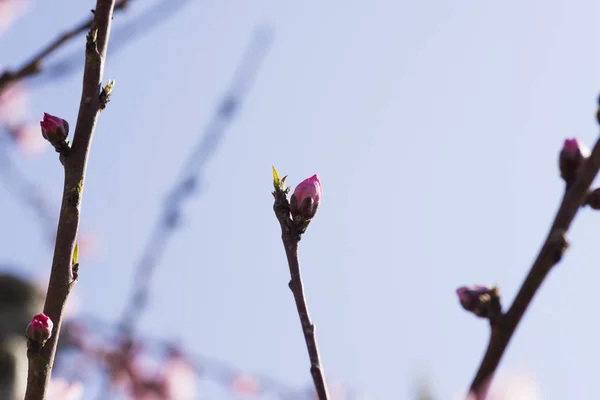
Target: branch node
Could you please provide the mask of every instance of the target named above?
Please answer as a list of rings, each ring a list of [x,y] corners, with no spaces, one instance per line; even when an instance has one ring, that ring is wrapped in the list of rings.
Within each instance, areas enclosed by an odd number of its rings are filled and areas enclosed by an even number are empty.
[[[73,207],[78,207],[80,203],[81,199],[81,195],[83,187],[83,180],[82,180],[74,187],[73,187],[69,193],[68,200],[69,205]]]
[[[474,314],[478,317],[488,319],[493,327],[498,324],[502,316],[503,316],[501,302],[501,298],[498,287],[496,286],[471,285],[473,286],[465,286],[461,287],[456,290],[461,306],[466,310]]]
[[[86,37],[86,51],[89,52],[96,54],[98,53],[97,40],[98,30],[93,24],[92,27],[88,33]],[[93,9],[92,12],[94,12]]]
[[[104,110],[110,100],[111,95],[115,85],[115,80],[109,80],[105,86],[103,87],[101,92],[99,96],[99,106],[100,110]]]
[[[581,207],[588,206],[594,210],[600,210],[600,188],[597,188],[587,194],[584,202]]]
[[[550,235],[548,245],[550,246],[549,253],[554,266],[556,264],[562,259],[562,257],[568,248],[569,244],[566,238],[566,231],[563,229],[554,229]]]
[[[73,275],[72,281],[71,283],[73,284],[77,282],[79,277],[79,263],[76,263],[72,265],[72,277]]]

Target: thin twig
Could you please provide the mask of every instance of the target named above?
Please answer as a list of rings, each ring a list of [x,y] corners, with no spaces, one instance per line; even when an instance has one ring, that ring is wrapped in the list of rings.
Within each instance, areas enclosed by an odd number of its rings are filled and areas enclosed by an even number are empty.
[[[124,24],[114,26],[111,35],[111,57],[114,57],[136,38],[148,33],[152,29],[154,29],[182,10],[192,0],[163,0],[146,9],[141,13],[135,17],[130,19]],[[37,88],[50,83],[54,84],[61,79],[69,76],[79,69],[78,60],[80,55],[76,50],[55,61],[53,61],[44,67],[44,73],[41,78],[35,81],[35,87]]]
[[[100,91],[112,17],[115,0],[97,0],[95,15],[87,41],[82,94],[72,147],[68,153],[61,158],[65,173],[63,197],[58,225],[54,255],[44,309],[44,313],[54,322],[54,331],[51,337],[42,348],[28,351],[29,366],[27,387],[25,400],[43,400],[49,381],[54,361],[59,332],[62,322],[62,314],[66,301],[75,281],[72,269],[73,254],[80,218],[80,211],[85,175],[92,138],[100,110]]]
[[[66,43],[78,35],[89,30],[93,21],[93,17],[89,17],[79,23],[69,30],[60,35],[43,48],[28,61],[18,68],[13,71],[8,70],[3,72],[0,76],[0,94],[13,82],[31,76],[36,75],[42,71],[42,64],[45,59],[54,53]],[[115,10],[120,10],[125,9],[128,4],[131,0],[119,0],[115,6]]]
[[[282,190],[277,187],[273,193],[275,200],[273,208],[282,230],[282,240],[285,250],[289,266],[291,279],[289,283],[289,287],[293,294],[301,324],[306,344],[311,365],[310,371],[317,394],[319,400],[326,400],[329,398],[327,386],[320,360],[319,352],[315,332],[315,327],[312,322],[309,314],[302,281],[298,256],[298,248],[302,233],[306,230],[307,223],[302,226],[293,221],[290,216],[290,206],[287,197],[288,189]]]
[[[509,309],[492,327],[488,347],[475,377],[470,388],[471,392],[480,400],[489,387],[493,375],[500,361],[517,326],[534,296],[552,267],[560,260],[560,256],[566,247],[564,236],[568,230],[577,212],[585,201],[588,191],[600,168],[600,138],[596,143],[591,154],[573,185],[565,192],[562,202],[544,243],[531,269]]]

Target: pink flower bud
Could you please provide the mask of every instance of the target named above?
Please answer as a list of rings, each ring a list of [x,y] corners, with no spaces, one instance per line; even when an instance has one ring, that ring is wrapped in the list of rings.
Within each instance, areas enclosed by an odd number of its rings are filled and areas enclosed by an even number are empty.
[[[559,160],[559,165],[561,176],[569,186],[574,182],[579,171],[584,162],[590,155],[590,151],[585,144],[581,143],[577,138],[565,139],[563,148],[560,153]]]
[[[487,318],[494,318],[499,315],[501,311],[500,296],[497,288],[477,285],[459,287],[456,291],[460,302],[464,309],[480,317]]]
[[[49,384],[48,389],[47,396],[47,400],[78,400],[82,398],[83,392],[83,388],[82,384],[78,382],[70,383],[63,379],[52,379]]]
[[[51,143],[55,147],[59,146],[64,145],[68,135],[69,130],[69,126],[67,122],[61,118],[50,115],[51,114],[44,113],[43,121],[40,122],[43,137]]]
[[[317,174],[316,174],[302,182],[296,187],[290,201],[290,210],[294,219],[309,220],[313,218],[316,213],[318,207],[322,196],[322,190],[320,181]]]
[[[43,313],[41,313],[33,317],[33,318],[27,327],[26,332],[27,337],[31,340],[42,344],[46,342],[52,335],[53,323],[51,319]]]

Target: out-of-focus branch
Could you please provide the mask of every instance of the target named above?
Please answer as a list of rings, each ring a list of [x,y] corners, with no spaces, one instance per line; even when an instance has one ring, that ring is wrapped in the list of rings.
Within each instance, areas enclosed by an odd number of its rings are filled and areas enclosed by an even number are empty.
[[[139,15],[120,26],[116,25],[113,29],[111,36],[111,56],[113,57],[129,43],[135,38],[140,36],[155,28],[161,23],[166,21],[177,12],[183,8],[191,0],[163,0],[145,10]],[[68,76],[78,69],[79,52],[74,52],[65,56],[59,60],[49,63],[44,69],[43,78],[36,80],[36,87],[50,82],[54,83],[58,80]]]
[[[553,266],[560,261],[561,256],[567,245],[565,235],[580,207],[585,204],[589,189],[600,168],[600,139],[599,139],[573,183],[568,185],[563,197],[562,202],[544,243],[526,278],[508,311],[491,323],[491,335],[486,352],[470,388],[471,393],[478,400],[484,399],[494,373],[517,327],[535,294]]]
[[[297,387],[288,384],[272,376],[250,372],[230,362],[201,354],[191,354],[172,341],[140,334],[135,336],[133,347],[137,349],[136,355],[133,360],[115,349],[114,336],[119,327],[101,318],[91,315],[82,315],[73,320],[69,321],[63,330],[61,341],[66,357],[59,361],[59,375],[68,379],[85,382],[89,380],[95,382],[94,372],[98,370],[98,365],[105,366],[109,371],[114,365],[109,365],[110,360],[119,359],[131,362],[137,357],[144,360],[147,366],[152,359],[152,364],[161,365],[173,348],[192,365],[199,380],[215,384],[232,394],[232,398],[244,394],[249,398],[260,399],[267,398],[287,400],[315,400],[313,386]],[[357,400],[367,398],[364,394],[347,385],[339,384],[344,400]],[[152,371],[148,371],[151,377],[157,375]]]
[[[271,40],[271,31],[267,28],[258,28],[252,41],[235,74],[233,81],[198,143],[189,156],[174,186],[167,194],[162,211],[153,229],[148,243],[137,266],[134,281],[133,296],[127,306],[122,318],[122,325],[123,333],[130,333],[146,305],[148,296],[150,279],[166,248],[167,242],[174,230],[178,228],[184,203],[188,199],[194,195],[203,178],[203,173],[209,160],[213,156],[229,125],[234,119],[261,65]]]
[[[270,27],[259,27],[255,32],[251,42],[238,67],[229,88],[218,107],[213,117],[204,131],[199,142],[190,154],[173,187],[167,194],[162,210],[151,232],[149,240],[136,267],[131,299],[126,306],[119,324],[120,328],[116,338],[124,348],[130,345],[135,325],[146,307],[149,295],[151,279],[166,249],[168,242],[175,230],[179,227],[182,211],[185,201],[192,197],[198,190],[203,178],[203,173],[210,159],[215,153],[229,125],[235,118],[240,107],[253,83],[272,40],[272,32]],[[105,398],[107,393],[101,393]]]
[[[97,0],[95,13],[86,42],[86,52],[82,94],[72,147],[66,152],[60,153],[65,175],[63,196],[57,232],[54,256],[44,308],[44,314],[54,322],[51,337],[42,346],[33,345],[31,338],[28,353],[29,365],[26,400],[43,400],[47,389],[54,361],[59,333],[62,321],[62,313],[69,294],[75,281],[72,266],[73,256],[80,217],[81,202],[90,147],[98,116],[104,105],[100,93],[104,66],[115,0]]]
[[[39,73],[43,70],[42,65],[46,58],[54,53],[66,43],[80,34],[89,30],[92,24],[93,16],[80,22],[72,28],[59,36],[49,43],[36,54],[32,56],[30,60],[26,62],[21,66],[13,70],[4,71],[0,77],[0,94],[6,89],[10,83]],[[115,6],[115,10],[123,10],[132,0],[118,0]]]

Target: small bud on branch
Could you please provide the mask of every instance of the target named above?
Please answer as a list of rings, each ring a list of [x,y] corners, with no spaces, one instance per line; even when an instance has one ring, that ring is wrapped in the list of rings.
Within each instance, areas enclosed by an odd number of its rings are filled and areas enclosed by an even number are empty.
[[[559,160],[559,165],[561,176],[565,181],[568,189],[573,184],[577,176],[583,165],[590,155],[590,151],[586,145],[581,142],[576,138],[565,139],[563,148],[560,153]]]
[[[498,288],[495,286],[471,285],[473,286],[467,286],[459,287],[456,291],[458,297],[461,305],[464,309],[474,314],[479,317],[488,319],[493,323],[502,314],[501,307],[500,296]]]
[[[61,118],[45,113],[43,119],[40,123],[42,135],[60,154],[65,154],[69,149],[69,144],[67,140],[69,129],[69,125],[67,121]]]
[[[29,340],[41,348],[50,337],[51,337],[53,328],[53,323],[51,319],[43,313],[34,316],[31,321],[28,325],[26,329],[26,335]]]
[[[588,205],[591,208],[595,210],[600,210],[600,188],[597,188],[589,193],[586,198],[584,205]]]
[[[100,109],[103,110],[105,109],[107,105],[110,100],[111,95],[115,85],[115,80],[109,80],[106,85],[102,88],[102,90],[100,94]]]

